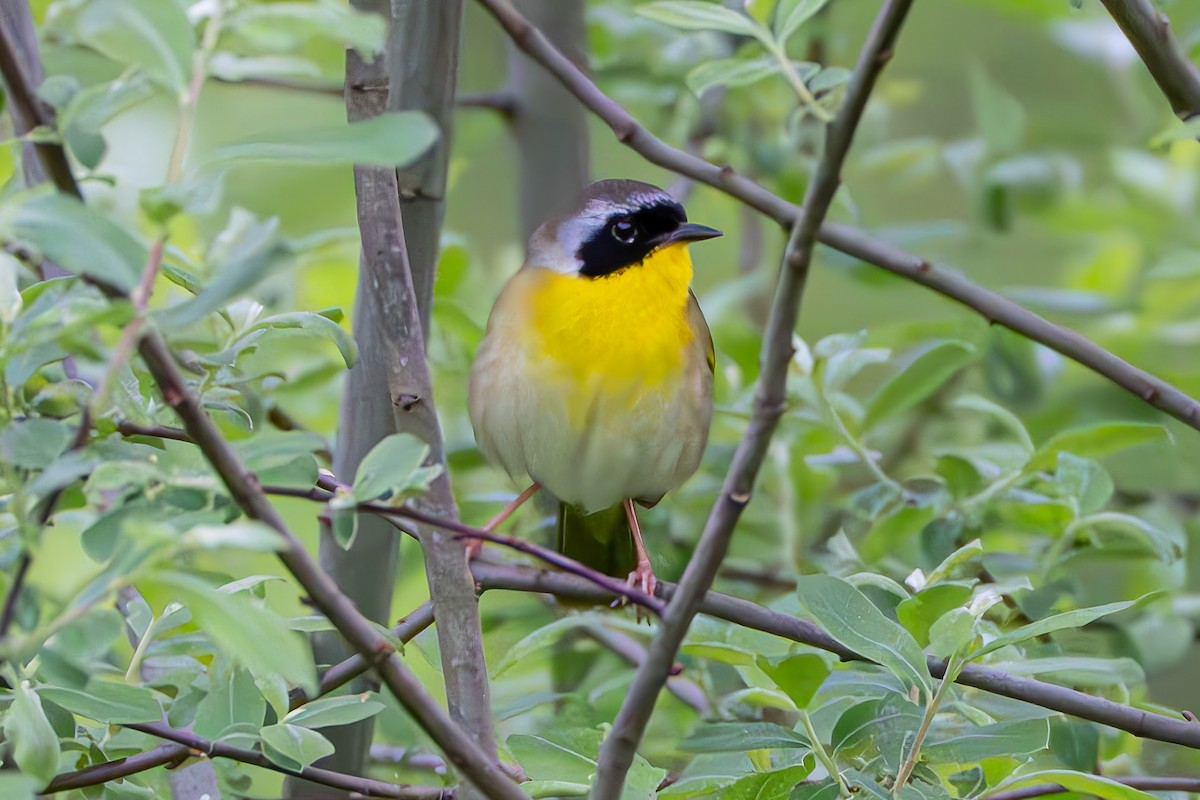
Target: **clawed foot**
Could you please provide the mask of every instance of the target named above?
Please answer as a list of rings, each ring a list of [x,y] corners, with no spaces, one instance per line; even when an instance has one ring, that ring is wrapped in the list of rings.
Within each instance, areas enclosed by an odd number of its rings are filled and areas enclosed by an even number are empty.
[[[649,562],[645,561],[638,563],[637,567],[628,576],[625,583],[630,589],[639,591],[648,596],[653,596],[657,585],[657,579]],[[636,605],[636,613],[638,622],[649,621],[650,617],[641,605]],[[628,599],[623,597],[613,604],[628,602]]]

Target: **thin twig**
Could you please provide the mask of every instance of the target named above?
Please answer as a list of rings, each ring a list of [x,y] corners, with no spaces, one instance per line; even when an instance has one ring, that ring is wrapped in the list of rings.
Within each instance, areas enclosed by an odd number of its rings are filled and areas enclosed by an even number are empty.
[[[646,660],[636,672],[612,728],[601,746],[592,797],[596,800],[618,800],[626,777],[653,711],[655,699],[669,675],[679,646],[717,573],[736,524],[753,491],[755,480],[768,452],[770,441],[786,405],[788,367],[794,353],[792,342],[806,280],[819,229],[840,184],[840,171],[860,118],[879,73],[890,58],[892,47],[912,0],[889,0],[880,10],[858,60],[843,103],[834,121],[827,127],[825,148],[788,241],[763,344],[762,369],[750,422],[737,449],[721,491],[679,585],[678,591],[668,605],[658,634],[651,643]]]
[[[1149,0],[1100,0],[1129,40],[1172,108],[1177,117],[1186,122],[1200,114],[1200,69],[1189,58],[1173,34],[1167,16]]]
[[[516,96],[511,92],[503,90],[499,91],[458,94],[455,99],[455,106],[461,109],[481,109],[494,111],[500,114],[503,118],[511,120],[517,111],[518,105]]]
[[[226,758],[303,779],[323,785],[355,793],[366,797],[399,798],[410,800],[452,800],[455,793],[452,788],[426,787],[394,784],[313,767],[293,769],[276,764],[259,752],[205,739],[189,731],[178,729],[159,723],[132,724],[125,727],[162,739],[178,743],[196,754],[212,758]]]
[[[1069,688],[1015,675],[977,664],[969,664],[955,679],[956,683],[1025,702],[1128,732],[1136,736],[1200,749],[1200,724],[1124,705]],[[847,661],[870,661],[840,643],[814,623],[767,609],[752,602],[709,590],[700,605],[700,612],[716,618],[830,652]],[[594,601],[611,599],[614,595],[579,577],[561,572],[476,560],[471,568],[482,591],[502,590],[543,592],[561,597]],[[930,655],[928,665],[932,676],[939,679],[945,676],[946,663]],[[675,585],[660,581],[658,593],[670,598],[678,590]]]
[[[329,668],[320,678],[317,697],[323,696],[336,690],[360,675],[370,670],[371,666],[361,655],[356,654]],[[434,623],[432,603],[426,602],[397,622],[390,633],[402,643],[406,643]],[[306,696],[302,690],[296,688],[290,696],[289,708],[293,710],[314,699]]]
[[[1152,792],[1177,792],[1200,793],[1200,778],[1182,777],[1122,777],[1106,776],[1108,778],[1131,788]],[[1075,791],[1059,785],[1053,784],[1042,784],[983,795],[986,800],[1027,800],[1031,798]]]
[[[6,637],[15,617],[16,607],[32,562],[32,557],[27,549],[20,554],[17,566],[12,575],[10,584],[4,600],[3,609],[0,613],[0,639]]]
[[[1055,324],[958,274],[872,237],[851,226],[824,221],[817,237],[823,244],[933,290],[973,310],[992,323],[1000,325],[1048,347],[1091,370],[1152,406],[1200,431],[1200,403],[1172,385],[1132,365],[1077,332]],[[479,0],[515,41],[517,45],[551,72],[586,106],[609,126],[618,140],[654,164],[723,191],[786,226],[793,225],[798,213],[797,207],[727,166],[719,166],[666,144],[640,125],[624,108],[600,91],[598,87],[545,39],[507,0]]]
[[[144,425],[120,420],[117,424],[117,432],[123,436],[140,436],[153,437],[191,443],[191,439],[183,429],[164,425]]]
[[[597,642],[636,668],[645,661],[647,652],[645,646],[633,637],[619,631],[601,626],[589,626],[583,629],[584,634]],[[703,717],[708,717],[713,711],[704,690],[693,681],[681,675],[673,675],[667,679],[666,687],[668,691]]]
[[[192,755],[190,747],[173,743],[163,745],[148,751],[127,757],[93,765],[71,772],[59,774],[38,794],[45,795],[92,786],[96,786],[165,765],[176,766]]]

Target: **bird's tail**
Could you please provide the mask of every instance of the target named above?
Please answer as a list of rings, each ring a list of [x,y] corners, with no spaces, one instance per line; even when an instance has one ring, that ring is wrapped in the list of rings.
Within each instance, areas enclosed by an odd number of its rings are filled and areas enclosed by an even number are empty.
[[[636,567],[636,554],[624,510],[621,504],[590,514],[573,505],[560,502],[557,521],[558,547],[559,552],[585,565],[611,576],[623,579]]]

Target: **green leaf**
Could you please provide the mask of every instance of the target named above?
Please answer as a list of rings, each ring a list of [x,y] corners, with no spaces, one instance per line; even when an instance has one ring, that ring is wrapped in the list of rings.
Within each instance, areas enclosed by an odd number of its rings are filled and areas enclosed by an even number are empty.
[[[1050,719],[1050,731],[1049,746],[1059,761],[1068,768],[1081,771],[1093,770],[1100,755],[1100,736],[1099,727],[1093,723],[1065,718]]]
[[[741,752],[764,749],[809,749],[810,743],[803,734],[781,725],[765,722],[723,722],[699,725],[681,742],[680,749],[691,753]]]
[[[782,690],[788,695],[797,708],[802,709],[806,708],[831,671],[822,657],[812,653],[785,656],[780,658],[768,658],[761,655],[757,657],[756,664]]]
[[[993,663],[996,668],[1013,674],[1027,676],[1048,676],[1048,680],[1079,688],[1098,688],[1141,683],[1145,680],[1145,674],[1138,662],[1128,658],[1097,658],[1081,656],[1063,656]]]
[[[66,143],[75,157],[88,169],[94,169],[100,162],[107,150],[107,144],[101,131],[105,125],[120,113],[153,96],[154,89],[150,82],[138,76],[128,80],[120,79],[87,87],[75,94],[62,113],[59,123]]]
[[[328,339],[336,345],[347,368],[353,367],[357,360],[358,355],[357,346],[352,335],[336,322],[323,314],[303,311],[282,313],[262,318],[248,330],[268,329],[273,330],[295,330]]]
[[[940,388],[955,374],[976,358],[975,348],[966,342],[950,340],[933,343],[884,384],[868,403],[862,426],[869,429],[887,417],[905,412],[929,397]]]
[[[974,659],[1007,646],[1062,630],[1082,627],[1100,618],[1136,607],[1162,596],[1163,592],[1152,592],[1132,601],[1124,601],[1069,611],[1038,620],[1002,634],[972,655]]]
[[[21,311],[23,303],[18,284],[19,276],[24,273],[24,268],[16,258],[5,250],[0,249],[0,324],[11,325],[17,318]]]
[[[228,593],[215,590],[195,576],[181,573],[164,571],[156,574],[146,583],[158,588],[161,594],[187,604],[197,625],[216,641],[224,650],[243,664],[253,673],[262,675],[276,673],[311,695],[316,692],[316,672],[310,645],[304,637],[288,629],[285,621],[276,614],[257,605],[243,593]]]
[[[954,737],[941,741],[930,741],[922,748],[922,757],[933,763],[973,764],[994,757],[1016,757],[1037,752],[1049,746],[1049,721],[1045,719],[1030,719],[1004,722],[962,731],[956,731]]]
[[[1083,533],[1093,546],[1100,549],[1108,548],[1132,550],[1154,556],[1166,562],[1177,560],[1183,556],[1186,543],[1181,534],[1173,536],[1170,532],[1132,515],[1115,512],[1100,512],[1077,520],[1069,530],[1077,537]]]
[[[810,756],[803,763],[765,772],[755,773],[742,778],[721,790],[720,797],[724,800],[787,800],[796,786],[806,779],[813,769],[815,759]]]
[[[427,444],[411,434],[392,434],[380,441],[361,461],[356,472],[353,488],[353,498],[359,502],[371,502],[382,499],[397,499],[412,487],[414,478],[419,475],[423,464],[429,455],[430,449]]]
[[[1024,424],[1019,418],[1007,409],[991,400],[982,396],[973,394],[968,394],[956,397],[952,404],[956,408],[976,411],[990,416],[1016,437],[1020,445],[1027,451],[1032,453],[1035,447]]]
[[[293,769],[301,769],[326,756],[331,755],[335,752],[334,745],[319,732],[306,728],[284,723],[265,726],[260,731],[264,754],[274,763]]]
[[[702,2],[690,0],[661,0],[635,8],[635,14],[682,30],[711,30],[749,36],[766,42],[768,36],[767,31],[746,15],[712,2]]]
[[[235,208],[231,211],[229,225],[213,240],[206,258],[213,270],[213,276],[195,298],[157,313],[164,327],[175,328],[194,324],[252,287],[272,272],[292,263],[293,255],[280,239],[278,218],[260,221],[245,209]]]
[[[398,167],[410,164],[431,148],[438,139],[438,129],[434,122],[422,112],[406,111],[383,114],[364,121],[329,128],[311,129],[291,129],[274,133],[269,139],[262,136],[219,148],[205,164],[209,167],[239,162],[262,162],[319,165],[323,167],[366,165]]]
[[[1058,454],[1055,480],[1065,493],[1077,500],[1080,514],[1092,514],[1106,506],[1114,491],[1113,481],[1103,466],[1093,460],[1079,457],[1069,452],[1063,451]]]
[[[693,642],[684,644],[679,651],[685,655],[699,658],[703,658],[735,666],[746,666],[754,664],[756,656],[751,651],[721,642]]]
[[[780,67],[778,60],[770,55],[752,59],[742,59],[734,58],[714,60],[702,63],[690,70],[685,80],[688,87],[695,95],[700,96],[707,90],[719,86],[726,86],[734,88],[748,86],[779,73]],[[802,78],[807,78],[817,71],[818,65],[799,62],[796,68]]]
[[[280,534],[268,525],[254,520],[241,519],[222,525],[195,525],[182,537],[182,544],[199,549],[216,549],[231,548],[261,552],[277,552],[286,548],[286,542]]]
[[[893,768],[898,767],[907,746],[920,724],[922,718],[921,709],[900,695],[892,693],[883,698],[874,698],[853,706],[844,712],[833,727],[830,740],[833,751],[843,756],[856,756],[875,751],[884,757],[886,763]]]
[[[129,724],[161,721],[162,708],[154,692],[147,688],[124,683],[93,678],[88,683],[84,691],[63,687],[46,686],[39,691],[45,698],[72,712],[104,724]]]
[[[0,213],[0,236],[14,239],[75,274],[89,276],[126,291],[138,284],[148,254],[143,244],[114,222],[91,209],[75,198],[65,194],[34,193],[24,195],[24,199],[6,205]]]
[[[1073,792],[1099,797],[1105,800],[1155,800],[1154,796],[1101,776],[1065,770],[1043,770],[1023,775],[1013,780],[1005,782],[994,788],[1006,790],[1034,784],[1058,784]]]
[[[40,787],[48,784],[57,773],[60,748],[58,737],[46,716],[39,697],[28,681],[23,681],[13,691],[12,701],[4,721],[4,735],[11,747],[13,759],[21,772],[37,780]]]
[[[959,584],[938,584],[924,589],[908,599],[901,601],[896,610],[897,618],[922,646],[929,644],[931,626],[945,614],[953,609],[961,607],[971,597],[972,591],[970,586]]]
[[[43,796],[38,794],[38,790],[45,786],[45,782],[40,781],[36,778],[13,771],[0,772],[0,796],[10,800],[37,800]],[[0,111],[4,104],[0,98]]]
[[[976,126],[987,144],[988,150],[995,154],[1010,152],[1020,146],[1025,128],[1025,112],[1020,102],[992,79],[980,65],[974,64],[970,72],[971,97]]]
[[[820,625],[843,645],[860,654],[883,665],[903,680],[921,688],[930,696],[932,683],[925,657],[917,643],[905,629],[885,616],[857,589],[845,581],[831,576],[812,575],[802,577],[796,582],[800,600]]]
[[[1109,422],[1064,431],[1052,437],[1038,448],[1026,466],[1029,471],[1050,469],[1056,465],[1059,453],[1065,451],[1080,457],[1096,459],[1140,445],[1155,442],[1172,441],[1170,434],[1163,426],[1152,423],[1124,422]]]
[[[190,80],[194,39],[192,28],[183,9],[178,3],[159,0],[93,0],[86,4],[77,21],[77,31],[84,43],[116,62],[137,66],[151,79],[176,92],[184,92]]]
[[[282,2],[238,4],[228,20],[228,27],[276,52],[300,48],[314,38],[324,38],[339,42],[369,58],[382,51],[387,35],[387,19],[379,14],[364,12],[342,2],[323,0],[319,2]]]
[[[521,784],[521,789],[535,800],[543,798],[578,797],[586,797],[590,791],[590,785],[557,780],[530,780]]]
[[[69,445],[74,433],[71,426],[59,420],[38,418],[11,421],[0,433],[0,457],[9,464],[26,469],[45,469],[59,457]]]
[[[345,725],[370,718],[382,711],[385,706],[370,693],[319,698],[296,709],[283,718],[283,722],[310,728],[318,728]]]
[[[597,765],[595,760],[565,746],[534,735],[517,734],[508,737],[506,744],[508,749],[521,765],[528,777],[534,780],[551,780],[590,785],[593,774]]]
[[[933,654],[946,658],[965,650],[975,637],[977,620],[971,612],[963,608],[952,609],[933,623],[929,630],[930,649]]]
[[[815,15],[827,4],[829,0],[781,0],[776,8],[774,29],[775,37],[781,44],[787,42],[793,34]]]

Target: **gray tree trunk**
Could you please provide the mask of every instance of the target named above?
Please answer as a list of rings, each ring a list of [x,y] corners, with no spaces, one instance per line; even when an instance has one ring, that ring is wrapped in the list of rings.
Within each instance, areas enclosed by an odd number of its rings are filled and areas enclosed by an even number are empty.
[[[515,101],[512,125],[520,157],[520,221],[524,236],[528,237],[542,221],[563,211],[589,180],[589,143],[586,110],[546,69],[534,62],[509,41],[510,84]],[[586,70],[586,31],[583,0],[522,0],[518,4],[525,16],[580,68]]]

